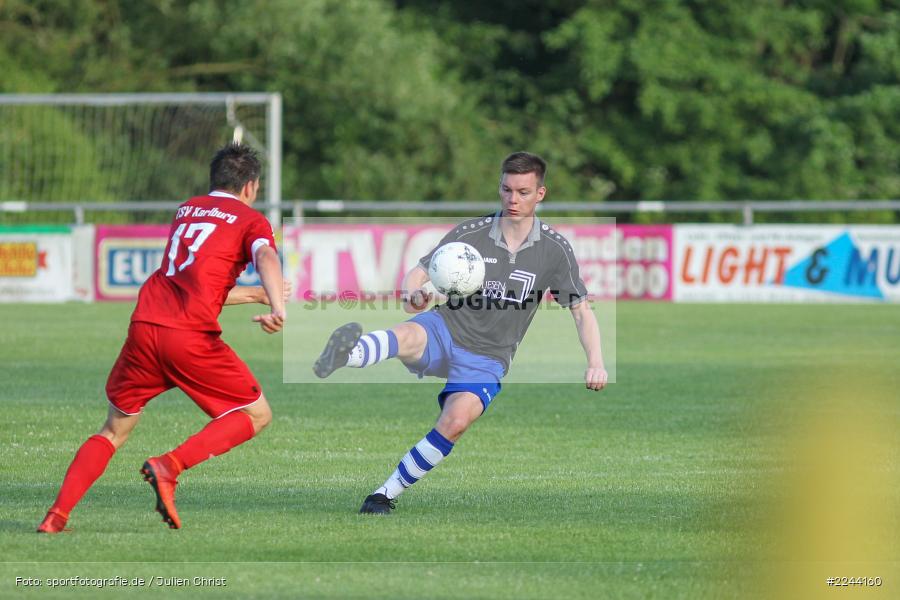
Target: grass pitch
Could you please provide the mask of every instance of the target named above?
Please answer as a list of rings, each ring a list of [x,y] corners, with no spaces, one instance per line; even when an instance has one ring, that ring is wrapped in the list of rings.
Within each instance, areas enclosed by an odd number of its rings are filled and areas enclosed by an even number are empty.
[[[51,589],[52,578],[143,578],[144,586],[106,587],[114,595],[161,593],[245,597],[390,598],[819,597],[832,593],[825,576],[881,576],[883,585],[864,589],[867,597],[896,597],[900,588],[900,461],[896,434],[900,420],[900,310],[890,306],[723,306],[638,304],[618,305],[617,382],[600,395],[585,391],[582,385],[509,384],[446,461],[400,498],[397,513],[384,518],[357,515],[359,505],[434,422],[439,384],[283,385],[281,341],[263,334],[249,320],[254,307],[226,307],[222,320],[226,339],[256,372],[276,414],[272,426],[256,439],[183,475],[177,494],[184,529],[170,532],[153,511],[153,494],[137,473],[144,459],[172,448],[207,422],[202,412],[177,390],[152,401],[131,438],[71,516],[72,534],[42,537],[33,532],[53,498],[76,448],[102,424],[107,407],[102,387],[126,333],[131,305],[0,306],[2,371],[0,445],[0,597],[39,595],[15,577],[41,579],[40,597],[94,596],[98,590],[76,581]],[[200,585],[193,577],[226,578],[227,586]],[[318,348],[329,332],[325,326],[310,342]]]

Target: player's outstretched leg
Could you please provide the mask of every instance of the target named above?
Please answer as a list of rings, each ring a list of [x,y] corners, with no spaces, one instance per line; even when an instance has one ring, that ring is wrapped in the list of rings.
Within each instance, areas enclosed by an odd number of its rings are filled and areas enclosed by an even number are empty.
[[[64,531],[71,511],[91,486],[103,473],[116,450],[115,446],[105,437],[99,434],[89,437],[78,450],[65,476],[57,497],[44,519],[38,527],[37,532],[42,533],[58,533]]]
[[[330,337],[322,353],[314,365],[314,372],[321,378],[326,377],[339,368],[344,367],[362,368],[371,366],[391,358],[397,358],[407,365],[414,364],[420,360],[426,348],[428,337],[425,329],[418,323],[407,321],[387,330],[376,330],[361,336],[361,327],[356,323],[349,323],[335,330]]]
[[[336,329],[329,338],[322,352],[313,367],[314,373],[320,378],[326,378],[337,369],[348,365],[350,353],[360,340],[362,329],[360,323],[348,323]]]
[[[78,450],[65,475],[64,480],[54,503],[37,529],[38,533],[56,533],[67,531],[66,526],[70,513],[92,485],[104,472],[117,449],[123,445],[139,419],[139,415],[127,415],[110,406],[107,419],[99,433],[87,439]]]
[[[156,508],[165,523],[172,529],[178,529],[182,526],[175,504],[175,489],[177,485],[177,479],[182,472],[208,459],[225,453],[250,439],[271,421],[271,412],[265,399],[262,395],[259,400],[250,407],[223,415],[207,424],[201,431],[187,439],[184,443],[169,453],[148,459],[144,464],[140,472],[156,493]]]

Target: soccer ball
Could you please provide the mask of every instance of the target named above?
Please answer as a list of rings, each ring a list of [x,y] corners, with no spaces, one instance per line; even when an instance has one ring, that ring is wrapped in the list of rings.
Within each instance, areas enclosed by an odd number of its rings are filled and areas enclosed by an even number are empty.
[[[432,256],[428,271],[430,279],[437,290],[446,296],[466,297],[481,289],[484,281],[485,268],[482,256],[473,246],[460,242],[452,242],[442,246],[436,250]]]

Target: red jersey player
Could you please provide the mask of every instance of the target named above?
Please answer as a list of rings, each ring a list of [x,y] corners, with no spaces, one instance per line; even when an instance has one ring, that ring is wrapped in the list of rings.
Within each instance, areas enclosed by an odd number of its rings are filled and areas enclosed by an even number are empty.
[[[210,164],[210,194],[189,199],[177,209],[161,267],[143,284],[124,345],[107,381],[106,390],[110,405],[107,419],[101,430],[82,444],[67,472],[56,500],[37,530],[49,534],[63,531],[72,509],[101,474],[118,448],[124,444],[148,401],[176,385],[213,419],[201,430],[172,451],[147,460],[140,471],[156,492],[156,509],[171,529],[181,528],[173,497],[179,473],[250,439],[271,421],[271,410],[252,372],[223,340],[217,319],[223,305],[252,301],[254,295],[233,286],[247,263],[254,262],[265,291],[258,299],[271,305],[271,312],[253,317],[267,334],[281,331],[285,317],[282,273],[271,226],[261,214],[251,208],[259,189],[260,163],[254,151],[245,145],[229,144],[217,153]]]

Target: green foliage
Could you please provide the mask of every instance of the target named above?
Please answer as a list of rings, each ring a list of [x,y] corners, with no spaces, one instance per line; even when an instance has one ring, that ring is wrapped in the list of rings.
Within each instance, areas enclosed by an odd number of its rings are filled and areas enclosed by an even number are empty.
[[[95,201],[116,200],[115,195],[102,177],[103,169],[101,152],[102,140],[91,139],[72,122],[68,115],[54,107],[0,107],[4,127],[0,128],[0,171],[21,172],[21,177],[11,180],[20,185],[4,191],[4,199],[41,201],[56,200],[91,200]],[[40,189],[26,187],[27,182],[42,181]],[[63,197],[63,191],[76,194],[74,198]],[[33,158],[40,153],[43,158],[37,163]],[[29,172],[40,169],[40,173]]]
[[[556,198],[662,199],[879,198],[899,196],[896,120],[900,47],[900,11],[895,2],[798,3],[786,6],[779,2],[740,3],[632,0],[625,2],[572,2],[528,3],[529,21],[515,23],[516,2],[459,3],[433,17],[426,1],[403,3],[421,15],[420,24],[433,23],[444,38],[462,49],[445,55],[489,101],[488,109],[500,118],[514,116],[530,127],[510,130],[513,145],[526,145],[549,156],[558,169],[551,180]],[[517,90],[511,97],[496,97],[491,89]],[[464,50],[472,46],[482,49],[477,55]]]
[[[64,3],[11,0],[0,5],[0,63],[3,91],[281,91],[285,101],[285,198],[420,199],[493,199],[498,163],[508,151],[529,148],[550,160],[551,199],[855,199],[900,197],[900,5],[891,0],[726,3],[684,0],[435,2],[431,0],[324,0],[253,2],[234,0],[197,0],[185,6],[175,1],[73,0]]]

